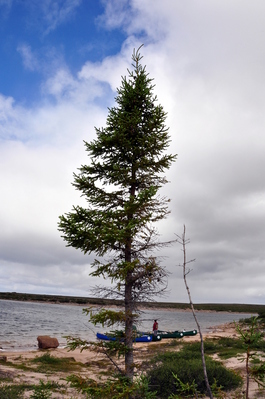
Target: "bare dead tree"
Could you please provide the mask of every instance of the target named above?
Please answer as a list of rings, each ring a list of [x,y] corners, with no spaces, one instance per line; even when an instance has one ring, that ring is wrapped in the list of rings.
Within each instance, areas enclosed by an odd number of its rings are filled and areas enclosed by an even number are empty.
[[[188,261],[187,262],[186,245],[190,243],[190,239],[186,239],[186,228],[184,224],[183,234],[180,236],[176,235],[177,237],[177,242],[182,245],[183,257],[183,264],[181,265],[183,269],[183,277],[185,285],[188,295],[191,308],[197,327],[197,328],[199,332],[201,344],[201,354],[204,376],[204,377],[208,393],[208,396],[212,399],[213,399],[213,397],[211,389],[208,378],[205,359],[204,352],[204,347],[203,336],[202,334],[200,325],[197,318],[192,300],[190,290],[187,281],[187,275],[190,273],[191,269],[187,268],[187,265],[195,261],[195,259]]]

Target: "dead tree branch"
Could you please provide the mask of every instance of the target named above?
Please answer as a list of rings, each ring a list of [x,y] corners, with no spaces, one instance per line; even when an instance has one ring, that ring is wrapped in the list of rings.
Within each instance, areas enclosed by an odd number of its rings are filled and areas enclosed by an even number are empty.
[[[183,277],[185,285],[188,295],[191,308],[197,327],[197,328],[199,332],[201,344],[201,354],[204,376],[204,377],[208,393],[210,399],[213,399],[213,397],[211,389],[208,378],[205,359],[204,352],[204,347],[203,336],[202,334],[200,325],[197,318],[192,300],[190,290],[187,281],[187,276],[190,272],[192,270],[188,269],[187,270],[187,265],[190,263],[195,261],[195,259],[188,261],[187,262],[186,245],[191,241],[186,239],[186,228],[184,224],[184,227],[182,236],[177,236],[177,242],[182,245],[183,257],[183,262],[182,266],[183,270]]]

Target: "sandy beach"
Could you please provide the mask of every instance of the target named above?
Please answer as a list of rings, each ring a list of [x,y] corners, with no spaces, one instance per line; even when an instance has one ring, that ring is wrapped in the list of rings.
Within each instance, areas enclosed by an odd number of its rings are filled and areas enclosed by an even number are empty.
[[[64,393],[53,393],[53,398],[61,398],[68,399],[81,398],[82,396],[72,389],[66,381],[66,376],[76,372],[71,371],[70,373],[63,372],[49,373],[42,373],[33,371],[31,360],[48,352],[52,356],[60,359],[65,358],[71,359],[77,365],[76,373],[81,376],[87,378],[94,378],[102,372],[111,367],[104,354],[96,353],[90,350],[86,350],[82,352],[78,349],[70,351],[66,348],[55,348],[57,349],[26,351],[0,351],[0,357],[6,357],[7,364],[2,361],[0,365],[0,382],[3,377],[12,377],[13,383],[20,384],[20,383],[37,384],[41,381],[45,382],[49,381],[55,382],[64,387]],[[203,338],[236,337],[237,334],[233,323],[212,327],[206,334],[203,334]],[[146,359],[151,351],[153,346],[161,345],[165,345],[166,340],[147,344],[141,343],[135,344],[135,359],[141,370],[141,362]],[[237,358],[231,358],[223,362],[226,367],[236,370],[240,370],[244,376],[244,363],[240,362]],[[192,342],[201,340],[199,334],[195,336],[185,337],[181,341],[188,342]],[[251,398],[265,397],[263,396],[257,396],[257,388],[256,384],[251,383]],[[15,367],[12,367],[11,363],[18,366],[22,364],[27,365],[31,364],[31,370],[24,369],[20,370]],[[25,397],[30,397],[29,391]],[[169,349],[174,351],[174,348]]]

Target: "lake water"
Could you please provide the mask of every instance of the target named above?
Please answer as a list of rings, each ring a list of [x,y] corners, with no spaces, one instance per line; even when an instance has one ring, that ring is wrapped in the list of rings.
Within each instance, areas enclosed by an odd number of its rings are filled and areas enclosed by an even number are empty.
[[[88,317],[83,312],[83,307],[81,306],[27,302],[0,300],[0,347],[4,350],[32,350],[37,349],[37,335],[49,335],[58,339],[60,346],[66,346],[66,340],[64,336],[69,335],[89,340],[96,340],[96,332],[100,331],[104,332],[108,330],[100,326],[96,327],[88,321]],[[141,313],[138,329],[148,331],[152,329],[153,320],[157,318],[159,325],[159,329],[170,330],[188,330],[197,329],[192,313],[175,310],[146,310]],[[219,312],[198,312],[197,317],[203,332],[207,332],[209,328],[222,324],[239,320],[251,316],[248,314],[243,314]]]

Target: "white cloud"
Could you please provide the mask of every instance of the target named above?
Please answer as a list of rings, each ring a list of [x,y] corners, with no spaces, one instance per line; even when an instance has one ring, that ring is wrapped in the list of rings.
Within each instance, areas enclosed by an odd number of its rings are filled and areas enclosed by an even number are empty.
[[[39,63],[36,57],[33,53],[30,46],[26,44],[21,44],[23,45],[18,46],[17,50],[20,54],[22,58],[23,64],[25,68],[31,71],[35,71],[35,70],[39,69]]]
[[[79,73],[79,78],[85,81],[89,81],[93,80],[94,84],[97,82],[104,82],[110,85],[112,90],[115,91],[117,87],[119,87],[121,79],[121,76],[129,65],[128,64],[128,59],[125,58],[120,54],[115,57],[108,57],[104,59],[102,63],[100,62],[96,63],[88,62],[84,65]]]
[[[89,74],[85,74],[79,73],[76,79],[66,68],[60,68],[50,77],[46,81],[43,85],[42,89],[44,94],[53,96],[56,100],[58,104],[64,102],[71,104],[70,107],[74,104],[79,104],[80,107],[88,107],[88,103],[92,108],[94,107],[93,102],[98,99],[104,99],[105,102],[109,97],[109,86],[104,84],[91,73]]]
[[[0,94],[0,118],[1,124],[6,123],[12,115],[13,113],[13,102],[14,102],[13,98],[9,97],[6,97]]]
[[[1,120],[5,121],[12,135],[7,136],[6,129],[1,141],[0,152],[0,185],[4,188],[1,195],[0,231],[1,249],[1,267],[8,263],[10,273],[3,279],[2,286],[9,287],[18,280],[11,278],[18,266],[21,282],[30,282],[29,275],[39,277],[38,267],[42,270],[41,274],[48,277],[52,274],[45,270],[51,267],[65,268],[64,274],[68,275],[67,268],[71,270],[74,264],[79,268],[90,263],[92,258],[84,255],[73,249],[67,249],[57,229],[57,225],[60,215],[71,210],[73,204],[84,202],[71,185],[73,174],[81,164],[88,160],[84,149],[83,140],[90,140],[95,136],[94,126],[104,120],[106,114],[97,106],[92,106],[88,109],[80,108],[77,104],[65,101],[53,106],[46,104],[30,110],[22,107],[17,107],[14,100],[1,96]],[[42,293],[47,287],[39,281],[36,288],[42,285]],[[80,271],[79,288],[83,285]]]
[[[109,29],[113,29],[122,27],[130,25],[131,21],[135,18],[134,12],[136,11],[134,7],[131,7],[131,0],[101,0],[105,8],[104,14],[103,14],[97,18],[98,24],[105,28]]]
[[[32,0],[27,4],[31,7],[34,7],[35,12],[39,9],[45,28],[44,32],[46,35],[57,28],[60,24],[64,23],[68,20],[72,18],[76,10],[81,4],[82,0],[43,0],[40,4],[40,2],[32,3]]]

